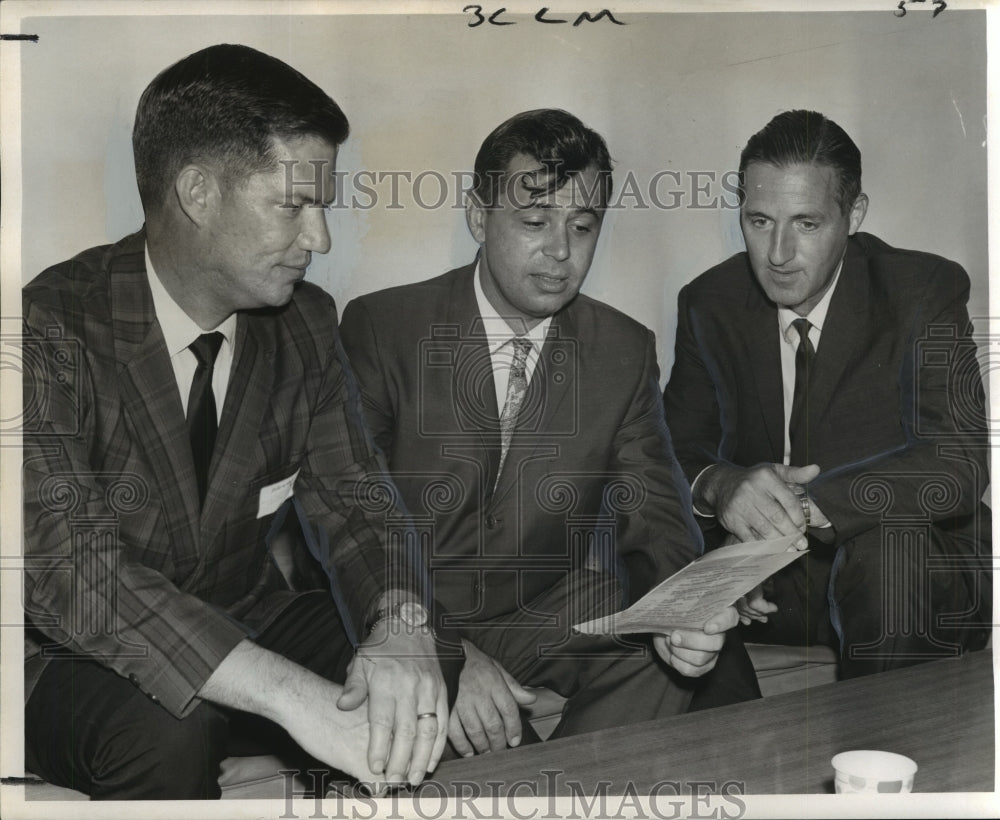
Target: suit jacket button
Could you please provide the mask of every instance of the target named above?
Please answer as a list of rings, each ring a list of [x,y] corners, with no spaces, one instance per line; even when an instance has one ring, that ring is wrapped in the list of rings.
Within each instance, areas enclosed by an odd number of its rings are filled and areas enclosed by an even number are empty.
[[[488,529],[493,529],[497,526],[497,521],[496,517],[491,514],[486,517],[485,522]]]
[[[139,681],[135,673],[131,673],[128,675],[128,679],[134,686],[139,686]]]
[[[155,694],[151,693],[147,693],[150,700],[154,703],[159,703],[159,699],[158,698]]]

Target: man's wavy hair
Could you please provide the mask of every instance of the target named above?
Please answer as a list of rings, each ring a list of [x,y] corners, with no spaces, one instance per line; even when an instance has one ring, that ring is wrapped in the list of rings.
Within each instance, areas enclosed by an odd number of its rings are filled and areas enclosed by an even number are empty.
[[[836,173],[838,179],[837,200],[843,213],[848,213],[861,192],[861,152],[846,132],[837,124],[820,113],[801,109],[788,111],[777,115],[762,129],[751,137],[741,154],[739,169],[739,193],[741,205],[745,198],[745,170],[751,162],[765,163],[780,167],[796,164],[814,164],[830,166]]]
[[[561,109],[537,109],[520,113],[508,119],[487,136],[480,148],[475,161],[475,179],[473,194],[483,207],[497,207],[502,188],[511,182],[506,173],[510,162],[518,155],[524,155],[537,161],[541,169],[537,175],[519,175],[518,182],[532,200],[562,188],[570,179],[592,166],[597,169],[600,209],[606,208],[610,198],[612,186],[611,158],[605,141],[599,134],[585,126],[578,118]]]
[[[138,187],[144,210],[155,213],[162,207],[177,174],[188,162],[201,161],[214,164],[225,184],[233,184],[255,173],[276,168],[273,140],[312,136],[319,137],[336,146],[342,144],[349,134],[349,122],[338,105],[312,81],[282,61],[246,46],[220,43],[192,54],[162,71],[144,91],[138,105],[132,136]]]

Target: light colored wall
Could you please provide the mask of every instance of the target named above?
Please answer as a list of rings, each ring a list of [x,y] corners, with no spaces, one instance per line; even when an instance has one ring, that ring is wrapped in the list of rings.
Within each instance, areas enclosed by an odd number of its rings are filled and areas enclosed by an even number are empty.
[[[870,208],[865,227],[895,245],[933,251],[961,262],[973,277],[972,316],[987,316],[986,95],[985,13],[950,9],[937,18],[915,13],[899,19],[886,12],[628,15],[628,24],[541,25],[519,16],[517,26],[467,28],[470,15],[36,18],[21,27],[41,36],[38,45],[23,45],[23,280],[88,246],[114,240],[141,224],[129,143],[132,115],[141,90],[160,69],[194,50],[216,42],[244,42],[290,62],[330,92],[352,120],[352,137],[341,153],[341,170],[435,170],[446,175],[469,170],[481,139],[498,123],[517,111],[544,106],[565,107],[607,137],[621,182],[631,171],[643,186],[659,171],[723,173],[735,167],[745,139],[779,111],[799,106],[821,110],[841,124],[861,147]],[[610,212],[585,292],[623,310],[657,331],[663,379],[671,363],[677,292],[682,284],[741,247],[735,210],[718,207],[694,209],[690,191],[673,210],[631,208]],[[471,259],[475,249],[459,209],[385,208],[385,197],[375,209],[335,211],[330,218],[335,250],[314,262],[309,276],[333,293],[340,303],[377,288],[428,278]],[[666,202],[676,185],[665,177],[659,191]],[[424,195],[433,198],[438,188],[429,182]],[[707,198],[723,193],[716,183]]]

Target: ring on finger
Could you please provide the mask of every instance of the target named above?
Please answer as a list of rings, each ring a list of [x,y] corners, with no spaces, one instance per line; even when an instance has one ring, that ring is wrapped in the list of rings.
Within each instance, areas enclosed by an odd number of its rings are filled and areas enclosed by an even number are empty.
[[[811,518],[810,509],[810,502],[806,488],[801,485],[788,483],[787,485],[798,500],[804,517],[806,526],[810,525]]]
[[[426,712],[417,714],[417,720],[427,719],[431,719],[431,718],[436,720],[438,716],[436,712]]]

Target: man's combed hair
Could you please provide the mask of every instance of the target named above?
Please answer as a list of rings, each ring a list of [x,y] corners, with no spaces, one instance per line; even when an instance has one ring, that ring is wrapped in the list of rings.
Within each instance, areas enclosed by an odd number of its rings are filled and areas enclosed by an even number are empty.
[[[349,123],[339,106],[318,86],[284,62],[247,46],[220,44],[195,52],[161,72],[145,90],[138,105],[132,137],[138,187],[144,210],[155,212],[161,207],[177,173],[190,161],[214,163],[227,185],[251,174],[276,167],[272,139],[317,136],[336,146],[348,137]]]
[[[599,134],[588,128],[576,117],[561,109],[538,109],[520,113],[507,120],[490,133],[482,144],[475,160],[475,182],[473,193],[484,207],[496,207],[503,186],[509,182],[505,173],[511,160],[521,154],[536,160],[543,169],[537,184],[532,185],[527,177],[520,178],[519,183],[533,199],[562,188],[570,178],[592,166],[597,169],[601,208],[605,208],[610,198],[612,183],[611,158],[605,141]]]
[[[794,164],[816,164],[829,166],[837,172],[838,182],[837,200],[843,212],[848,212],[861,192],[861,158],[860,151],[847,133],[837,124],[820,113],[806,110],[790,110],[777,115],[762,129],[751,137],[741,154],[739,170],[741,203],[745,197],[745,170],[751,162],[760,162],[782,167]]]

